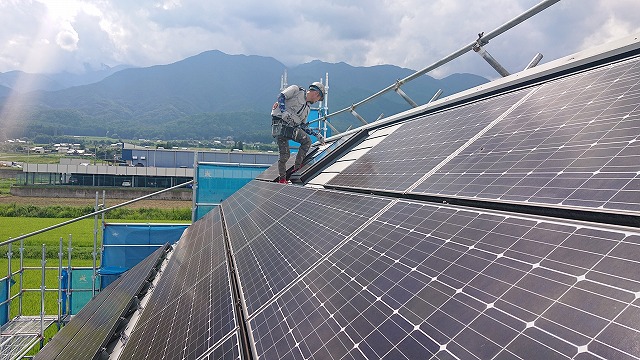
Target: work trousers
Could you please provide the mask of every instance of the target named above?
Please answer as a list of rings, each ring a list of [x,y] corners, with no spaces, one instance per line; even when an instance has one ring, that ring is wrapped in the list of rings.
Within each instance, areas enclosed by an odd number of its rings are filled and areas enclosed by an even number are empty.
[[[289,140],[292,140],[300,144],[296,158],[294,168],[295,169],[300,167],[311,145],[311,139],[302,129],[296,128],[294,135],[292,138],[281,136],[276,137],[279,150],[279,156],[278,165],[279,175],[281,179],[286,179],[286,164],[290,157],[290,153]]]

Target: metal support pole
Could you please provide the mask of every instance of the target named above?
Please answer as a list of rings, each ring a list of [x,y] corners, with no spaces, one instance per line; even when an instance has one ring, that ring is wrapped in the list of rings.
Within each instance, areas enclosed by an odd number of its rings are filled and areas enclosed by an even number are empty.
[[[525,68],[524,70],[529,69],[538,65],[538,64],[541,60],[543,57],[543,55],[541,53],[537,53],[534,57]]]
[[[331,128],[333,132],[337,133],[339,132],[329,121],[325,121],[325,124]]]
[[[198,172],[199,164],[197,155],[198,153],[196,150],[194,153],[194,175],[192,189],[192,223],[196,222],[197,203],[198,181]]]
[[[482,47],[489,43],[485,40],[483,38],[484,33],[480,33],[477,40],[476,44],[472,49],[477,53],[495,69],[501,76],[505,77],[511,74]]]
[[[355,110],[355,106],[353,105],[352,104],[350,111],[353,116],[354,116],[364,124],[362,125],[364,125],[368,124],[365,119],[360,116]]]
[[[7,298],[10,299],[11,297],[10,290],[12,275],[12,244],[9,244],[8,249],[7,255],[8,259],[8,265],[7,286]],[[7,318],[11,318],[10,314],[11,302],[12,301],[8,301],[7,304]]]
[[[396,83],[395,92],[399,94],[402,98],[414,108],[418,106],[416,102],[415,102],[400,88],[401,84],[399,80],[397,80]]]
[[[61,327],[62,301],[62,282],[63,254],[63,237],[60,237],[59,244],[59,250],[58,257],[59,255],[58,274],[58,319],[57,324],[59,330]]]
[[[561,0],[543,0],[538,4],[511,20],[490,32],[482,37],[483,41],[487,42],[546,9],[560,1]],[[450,54],[444,58],[420,70],[405,78],[400,80],[401,83],[409,82],[457,58],[471,50],[477,44],[475,41]],[[386,93],[395,88],[395,83],[366,98],[352,105],[352,107],[356,107],[372,100]],[[327,115],[325,117],[333,117],[352,109],[348,107]]]
[[[505,77],[510,75],[510,73],[489,54],[484,48],[480,47],[476,48],[473,50],[477,53],[495,69],[501,76]]]
[[[100,229],[102,230],[102,236],[99,238],[103,239],[104,238],[104,234],[105,220],[106,212],[102,212],[101,215],[101,225]],[[101,206],[101,210],[106,208],[106,192],[104,189],[102,194],[103,200]],[[102,254],[104,249],[104,245],[101,240],[101,245],[100,250],[98,253],[100,262],[99,262],[101,265],[102,261]],[[100,275],[97,275],[97,278],[100,278]],[[97,272],[97,269],[93,270]]]
[[[329,90],[329,76],[328,72],[326,73],[325,74],[325,94],[323,102],[323,115],[324,115],[328,114],[328,110]],[[318,125],[324,125],[326,126],[322,126],[322,134],[325,139],[327,134],[326,127],[327,123],[330,126],[328,118],[325,117],[324,120]]]
[[[44,243],[42,246],[42,267],[41,290],[41,300],[40,323],[40,334],[39,332],[41,348],[44,344],[44,325],[45,307],[46,277],[46,246]]]
[[[68,245],[68,260],[67,271],[68,275],[67,288],[67,309],[66,314],[71,315],[71,295],[72,297],[71,291],[72,269],[71,261],[72,257],[72,236],[73,235],[69,234]]]
[[[430,103],[438,99],[441,95],[443,91],[442,89],[439,89],[433,96],[429,101],[428,103]]]
[[[22,316],[23,304],[24,275],[24,241],[23,238],[20,242],[20,250],[19,248],[20,256],[20,275],[19,292],[20,290],[19,297],[19,305],[18,316]]]
[[[92,286],[92,297],[95,297],[96,280],[97,252],[97,245],[98,223],[98,216],[97,212],[99,211],[99,207],[98,200],[99,202],[98,191],[95,194],[95,206],[94,210],[96,213],[94,217],[94,229],[93,250],[92,255],[93,259],[93,263]]]

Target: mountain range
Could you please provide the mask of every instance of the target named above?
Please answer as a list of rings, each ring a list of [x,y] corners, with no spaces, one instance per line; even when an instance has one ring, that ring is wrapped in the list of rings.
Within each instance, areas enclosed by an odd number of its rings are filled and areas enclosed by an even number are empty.
[[[305,87],[313,81],[319,81],[329,74],[329,113],[345,108],[412,74],[414,70],[388,65],[356,67],[343,63],[325,63],[317,60],[288,68],[274,58],[251,55],[229,55],[213,49],[171,64],[139,68],[123,66],[92,71],[79,75],[66,73],[49,75],[14,72],[0,73],[0,139],[44,134],[49,135],[79,135],[100,136],[117,134],[120,138],[175,139],[207,139],[230,136],[245,141],[270,141],[270,109],[278,94],[282,75],[287,70],[289,83]],[[441,88],[444,96],[485,83],[487,79],[471,74],[455,74],[442,79],[435,79],[426,75],[404,85],[402,89],[418,104],[425,103]],[[371,103],[358,108],[357,112],[370,122],[383,114],[389,115],[408,109],[409,105],[397,94],[389,93]],[[361,125],[351,114],[344,114],[331,120],[338,129]]]
[[[11,71],[0,74],[0,87],[5,87],[16,91],[22,93],[39,90],[53,91],[60,90],[74,86],[84,85],[97,82],[121,70],[132,67],[125,65],[121,65],[114,67],[110,67],[106,65],[101,65],[99,69],[95,69],[86,63],[85,68],[83,73],[78,74],[66,72],[51,74],[32,74],[19,71]],[[0,90],[0,96],[4,96],[2,90]]]

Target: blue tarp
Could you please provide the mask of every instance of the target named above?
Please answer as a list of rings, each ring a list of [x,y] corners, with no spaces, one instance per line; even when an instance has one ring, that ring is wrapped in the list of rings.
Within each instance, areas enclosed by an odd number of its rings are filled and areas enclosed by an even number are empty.
[[[10,295],[10,286],[16,282],[12,279],[9,283],[9,279],[5,279],[0,281],[0,302],[4,302],[7,301]],[[0,325],[6,324],[9,320],[8,303],[0,306]]]
[[[197,205],[195,213],[195,220],[199,219],[218,204],[234,193],[256,177],[269,167],[269,165],[263,165],[217,164],[208,164],[204,163],[198,165],[196,174],[198,186],[196,190],[196,201]]]
[[[92,283],[93,269],[72,269],[71,274],[71,284],[69,301],[70,305],[70,314],[74,315],[78,313],[84,305],[92,299]],[[62,292],[62,308],[63,314],[66,314],[67,304],[67,285],[69,278],[68,269],[64,268],[62,271],[62,277],[60,285]],[[100,276],[96,280],[96,288],[100,289]]]
[[[123,224],[125,223],[112,224],[106,223],[103,228],[103,245],[101,265],[99,272],[103,279],[101,288],[105,287],[119,276],[120,274],[134,266],[153,252],[159,247],[167,243],[175,243],[180,237],[189,224]]]

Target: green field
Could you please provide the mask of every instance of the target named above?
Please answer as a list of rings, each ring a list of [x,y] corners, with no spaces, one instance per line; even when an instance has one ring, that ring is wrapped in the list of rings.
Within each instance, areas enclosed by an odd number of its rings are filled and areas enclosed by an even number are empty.
[[[16,180],[14,179],[0,179],[0,196],[6,195],[4,196],[6,196],[10,194],[10,186],[14,184]]]
[[[69,238],[71,239],[73,248],[72,255],[74,259],[91,259],[92,255],[94,239],[94,225],[95,221],[93,217],[67,224],[61,227],[32,236],[24,240],[25,258],[40,258],[42,253],[42,245],[46,245],[47,257],[57,257],[61,237],[63,242],[63,251],[66,257]],[[0,217],[0,242],[4,242],[42,229],[57,225],[69,220],[65,218],[42,218],[20,217]],[[164,220],[152,221],[129,219],[109,219],[110,223],[179,223],[184,224],[185,220]],[[99,218],[98,223],[97,246],[99,251],[101,244],[101,222]],[[14,256],[18,256],[20,245],[18,241],[12,245]],[[8,246],[0,246],[0,257],[5,259]]]
[[[46,276],[46,285],[49,289],[58,287],[58,274],[60,242],[61,237],[63,241],[63,266],[67,267],[68,251],[68,243],[71,233],[72,247],[72,267],[91,267],[93,262],[94,224],[94,218],[88,218],[24,239],[24,267],[41,267],[42,255],[42,247],[44,243],[46,250],[46,267],[55,267],[55,270],[48,270]],[[69,219],[47,218],[0,217],[0,240],[4,242],[12,238],[67,221]],[[41,270],[27,270],[24,275],[24,288],[40,288],[41,280]],[[26,293],[24,303],[25,315],[39,315],[40,294],[32,300],[33,294]],[[0,277],[5,277],[8,272],[8,245],[2,245],[0,249]],[[19,270],[20,242],[12,243],[12,272]],[[48,301],[46,314],[56,313],[57,301]],[[99,223],[97,242],[98,267],[99,261],[102,231]],[[142,223],[141,221],[127,220],[119,220],[113,222],[127,222]],[[12,307],[12,316],[17,315],[17,307]],[[179,223],[185,223],[181,221],[162,221],[162,223],[172,222]],[[47,293],[47,299],[58,295]],[[12,291],[19,287],[15,284]],[[38,302],[34,306],[33,301]]]
[[[28,238],[24,240],[25,252],[25,256],[31,258],[37,258],[41,255],[42,244],[46,245],[48,252],[58,252],[59,242],[62,236],[65,249],[71,234],[72,246],[78,251],[78,255],[85,253],[87,248],[93,249],[94,218],[88,218]],[[65,222],[70,219],[49,218],[10,217],[0,217],[0,222],[4,226],[0,226],[0,241],[4,242],[16,237]],[[13,244],[13,252],[17,254],[19,246],[19,242]],[[5,257],[7,245],[0,248],[0,254]]]

